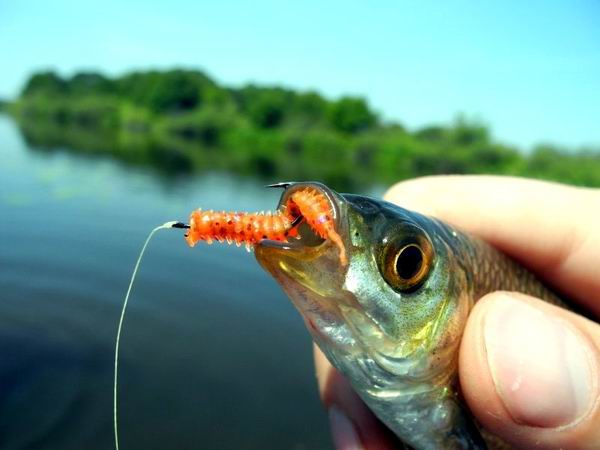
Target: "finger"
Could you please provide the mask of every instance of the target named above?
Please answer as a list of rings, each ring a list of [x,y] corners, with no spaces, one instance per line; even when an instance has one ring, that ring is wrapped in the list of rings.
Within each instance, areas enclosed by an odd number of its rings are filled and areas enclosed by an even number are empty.
[[[600,225],[600,190],[579,188],[552,183],[508,177],[484,176],[442,176],[422,178],[399,183],[391,188],[386,195],[387,199],[403,207],[438,217],[480,237],[524,264],[550,285],[570,298],[577,301],[594,313],[600,316],[600,234],[597,230]]]
[[[600,326],[582,317],[534,298],[516,293],[497,292],[483,297],[476,305],[469,317],[461,345],[459,361],[459,377],[463,393],[470,409],[485,428],[519,448],[554,449],[558,448],[579,449],[600,449],[600,398],[599,394],[600,372]]]
[[[315,346],[314,354],[319,390],[322,401],[329,412],[332,435],[335,445],[338,450],[360,449],[371,450],[379,449],[383,450],[403,448],[392,433],[378,420],[354,391],[346,378],[333,368],[320,350]]]

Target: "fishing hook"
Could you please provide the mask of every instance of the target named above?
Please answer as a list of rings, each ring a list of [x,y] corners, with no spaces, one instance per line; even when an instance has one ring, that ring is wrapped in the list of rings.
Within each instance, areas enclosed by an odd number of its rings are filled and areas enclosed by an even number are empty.
[[[268,185],[267,185],[264,187],[271,188],[283,188],[284,190],[288,188],[291,185],[296,183],[293,182],[280,182]]]

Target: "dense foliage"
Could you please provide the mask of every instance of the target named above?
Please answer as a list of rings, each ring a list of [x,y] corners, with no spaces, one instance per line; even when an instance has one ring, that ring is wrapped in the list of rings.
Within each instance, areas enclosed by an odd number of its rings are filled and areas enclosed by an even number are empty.
[[[384,123],[362,98],[348,97],[330,100],[315,92],[300,92],[279,87],[261,87],[250,85],[239,88],[224,88],[198,70],[180,70],[135,72],[112,79],[97,73],[79,73],[67,79],[52,72],[36,73],[28,81],[13,108],[29,140],[40,145],[65,145],[90,152],[111,152],[127,160],[150,163],[192,171],[218,169],[297,179],[320,179],[341,188],[391,182],[419,175],[447,173],[502,173],[551,179],[584,185],[600,186],[600,151],[589,149],[572,151],[542,144],[527,155],[514,148],[493,141],[486,126],[459,118],[450,126],[430,126],[411,132],[396,123]]]

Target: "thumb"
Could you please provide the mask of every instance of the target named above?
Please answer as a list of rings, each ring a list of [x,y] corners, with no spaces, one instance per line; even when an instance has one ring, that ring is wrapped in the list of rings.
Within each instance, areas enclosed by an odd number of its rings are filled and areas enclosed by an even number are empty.
[[[486,296],[477,303],[469,317],[461,345],[459,367],[461,387],[470,409],[485,428],[519,448],[600,449],[600,403],[599,398],[600,325],[573,313],[528,296],[515,293],[497,292]]]

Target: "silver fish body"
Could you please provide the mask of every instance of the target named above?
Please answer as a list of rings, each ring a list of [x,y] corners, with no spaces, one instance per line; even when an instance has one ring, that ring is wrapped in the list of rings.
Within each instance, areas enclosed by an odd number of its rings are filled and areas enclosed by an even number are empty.
[[[335,212],[336,228],[342,239],[348,256],[347,267],[340,264],[337,248],[329,241],[316,239],[307,228],[301,231],[299,241],[290,243],[263,242],[255,248],[258,261],[281,285],[303,317],[314,340],[332,364],[348,378],[356,391],[377,416],[405,443],[414,449],[468,449],[509,448],[499,440],[481,433],[461,399],[458,391],[457,368],[459,344],[468,315],[475,302],[486,293],[498,290],[520,291],[557,303],[561,301],[529,272],[481,240],[465,234],[442,222],[376,199],[350,194],[341,195],[318,183],[297,183],[287,188],[282,197],[281,205],[292,191],[310,186],[327,195]]]

